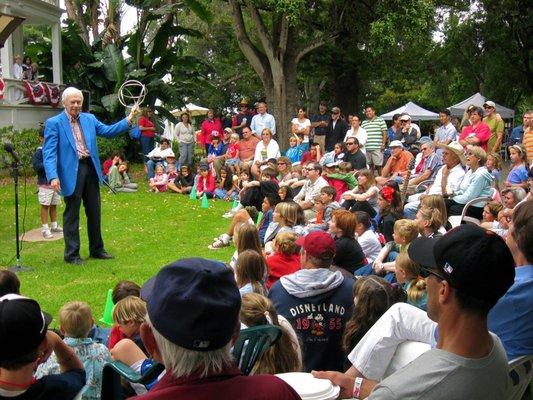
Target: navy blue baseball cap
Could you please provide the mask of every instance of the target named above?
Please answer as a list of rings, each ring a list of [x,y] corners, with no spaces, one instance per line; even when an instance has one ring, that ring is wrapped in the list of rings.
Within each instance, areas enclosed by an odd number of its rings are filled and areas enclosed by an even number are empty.
[[[196,351],[206,351],[215,350],[223,347],[231,340],[238,323],[241,301],[241,297],[235,280],[233,271],[221,262],[199,258],[180,259],[162,268],[157,275],[146,282],[141,289],[141,296],[147,303],[147,309],[150,320],[155,329],[169,341],[181,347]]]
[[[39,305],[35,300],[15,294],[6,294],[0,298],[0,361],[10,360],[27,355],[36,350],[45,338],[50,320],[43,313]]]

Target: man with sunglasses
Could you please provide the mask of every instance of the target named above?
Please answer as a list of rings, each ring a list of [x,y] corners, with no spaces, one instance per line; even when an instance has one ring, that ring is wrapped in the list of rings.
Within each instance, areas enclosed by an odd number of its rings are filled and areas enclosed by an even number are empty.
[[[306,219],[309,220],[316,217],[316,212],[314,209],[314,198],[320,194],[320,190],[324,187],[329,186],[328,182],[321,176],[322,172],[321,164],[314,162],[306,164],[305,168],[307,171],[307,177],[308,177],[299,193],[294,197],[294,201],[300,205],[304,211]]]
[[[487,124],[491,131],[491,135],[488,142],[488,152],[498,153],[500,149],[502,142],[504,130],[504,122],[500,114],[496,112],[496,104],[492,101],[486,101],[483,106],[485,112],[485,116],[482,121]]]
[[[345,143],[347,150],[345,154],[344,161],[351,163],[351,169],[357,171],[367,168],[367,162],[366,157],[362,151],[361,152],[360,144],[357,138],[353,137],[349,137]]]
[[[315,377],[329,379],[341,386],[341,397],[377,399],[402,399],[406,398],[441,399],[506,399],[508,364],[505,351],[498,337],[487,330],[487,314],[512,285],[515,277],[513,255],[501,237],[494,233],[473,225],[463,225],[450,231],[440,239],[417,238],[409,246],[408,253],[410,258],[422,266],[421,271],[426,280],[428,301],[427,319],[420,310],[405,304],[394,305],[382,316],[348,356],[353,366],[344,374],[329,372],[314,373]],[[395,351],[395,346],[405,340],[413,340],[436,344],[436,348],[427,351],[411,362],[382,380],[385,370]]]

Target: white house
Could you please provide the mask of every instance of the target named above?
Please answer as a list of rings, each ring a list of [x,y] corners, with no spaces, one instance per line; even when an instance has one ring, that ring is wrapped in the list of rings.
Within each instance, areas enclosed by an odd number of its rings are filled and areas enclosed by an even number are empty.
[[[53,107],[46,101],[42,104],[31,104],[30,98],[26,94],[26,84],[21,80],[14,79],[13,68],[15,55],[24,55],[23,41],[23,24],[39,25],[46,25],[51,26],[53,83],[43,82],[50,87],[55,87],[51,84],[61,85],[63,83],[62,72],[61,37],[61,16],[64,11],[59,6],[59,0],[0,0],[0,14],[25,18],[22,24],[8,37],[0,51],[1,73],[0,88],[3,92],[0,101],[0,127],[12,125],[17,129],[30,128],[35,128],[46,119],[58,113],[58,108]]]

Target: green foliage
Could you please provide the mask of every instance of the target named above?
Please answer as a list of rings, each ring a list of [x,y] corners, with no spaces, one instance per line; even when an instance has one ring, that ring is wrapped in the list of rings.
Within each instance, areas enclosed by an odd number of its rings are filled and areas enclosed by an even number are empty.
[[[119,151],[123,152],[127,147],[129,139],[130,140],[127,134],[124,134],[110,139],[97,137],[97,142],[99,151],[99,155],[101,160],[107,159],[114,152]]]
[[[32,168],[31,163],[32,156],[36,149],[40,144],[38,135],[39,131],[36,129],[24,129],[20,131],[14,130],[12,126],[8,127],[0,128],[0,143],[11,143],[19,156],[21,160],[22,167],[27,171],[31,171]],[[7,161],[7,163],[11,162],[11,157],[7,155],[2,145],[0,147],[0,160]]]

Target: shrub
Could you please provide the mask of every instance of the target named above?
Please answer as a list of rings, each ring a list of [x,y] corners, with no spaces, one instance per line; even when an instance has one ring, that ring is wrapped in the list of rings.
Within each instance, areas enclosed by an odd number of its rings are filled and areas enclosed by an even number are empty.
[[[14,149],[20,157],[22,168],[27,172],[32,170],[31,162],[32,156],[36,149],[40,144],[38,135],[39,129],[24,129],[20,131],[15,130],[10,126],[8,127],[0,128],[0,143],[3,143],[0,147],[0,159],[2,164],[9,165],[13,159],[9,156],[4,149],[4,143],[11,143]]]

